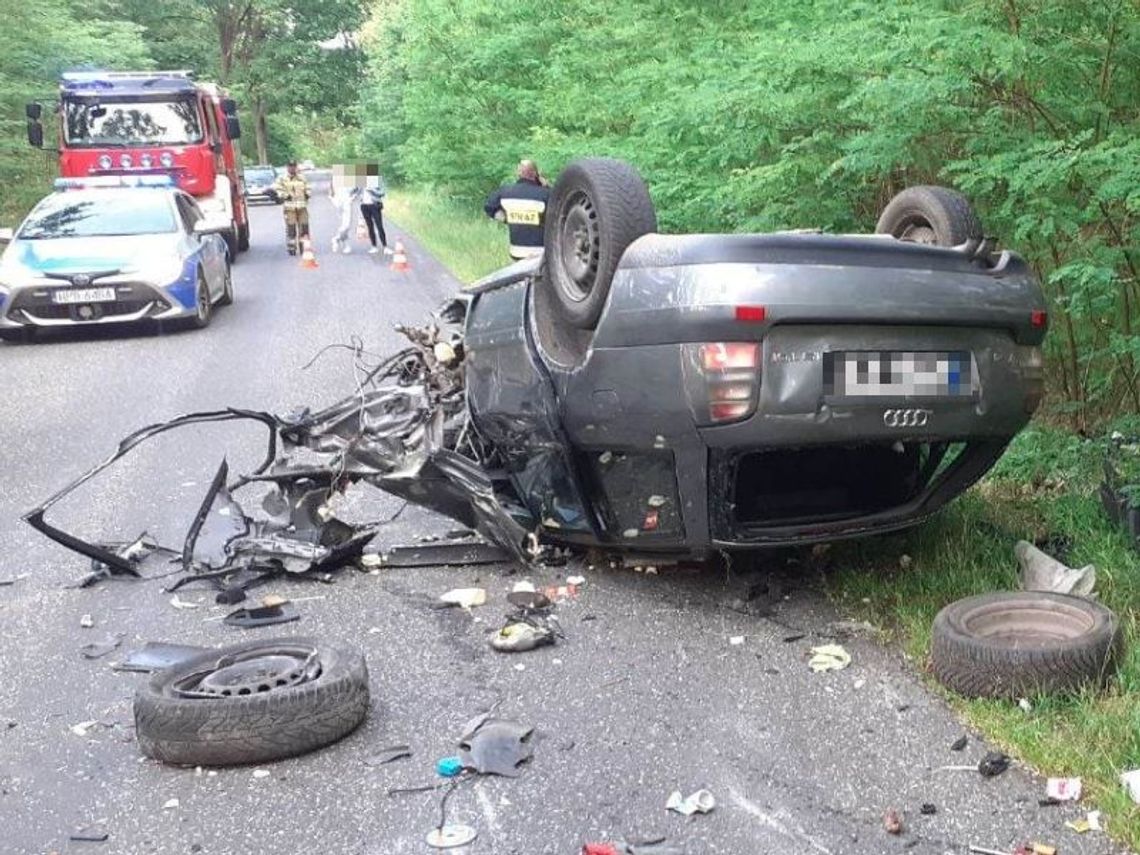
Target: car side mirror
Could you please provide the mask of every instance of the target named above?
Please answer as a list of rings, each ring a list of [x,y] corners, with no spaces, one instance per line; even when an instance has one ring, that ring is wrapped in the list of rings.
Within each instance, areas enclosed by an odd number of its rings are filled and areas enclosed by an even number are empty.
[[[27,140],[30,146],[38,149],[43,147],[44,140],[43,125],[37,120],[29,120],[27,124]]]
[[[237,116],[237,102],[231,98],[226,98],[221,100],[222,113],[227,116]]]
[[[225,233],[231,229],[231,224],[229,220],[225,218],[213,217],[205,217],[194,224],[193,231],[195,235],[202,236]]]
[[[25,105],[25,109],[26,119],[33,121],[39,121],[42,116],[42,105],[35,102],[31,102]]]
[[[227,115],[225,119],[226,125],[227,136],[231,139],[235,140],[240,138],[241,134],[240,121],[235,115]]]

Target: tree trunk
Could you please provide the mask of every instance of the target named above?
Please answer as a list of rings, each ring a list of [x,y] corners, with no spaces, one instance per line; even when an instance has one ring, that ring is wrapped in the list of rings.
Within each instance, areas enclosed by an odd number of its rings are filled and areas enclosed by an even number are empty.
[[[258,163],[269,164],[268,147],[268,131],[265,104],[261,98],[256,98],[253,104],[256,147],[257,149]]]

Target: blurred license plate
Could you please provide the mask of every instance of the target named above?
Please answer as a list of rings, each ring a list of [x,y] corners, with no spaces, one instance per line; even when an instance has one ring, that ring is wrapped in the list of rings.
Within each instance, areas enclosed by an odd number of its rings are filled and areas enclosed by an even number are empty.
[[[71,304],[115,301],[115,288],[107,287],[105,288],[70,289],[55,290],[52,295],[54,303]]]
[[[976,366],[971,352],[907,352],[837,351],[824,354],[824,394],[837,397],[884,397],[951,398],[976,396],[979,390]]]

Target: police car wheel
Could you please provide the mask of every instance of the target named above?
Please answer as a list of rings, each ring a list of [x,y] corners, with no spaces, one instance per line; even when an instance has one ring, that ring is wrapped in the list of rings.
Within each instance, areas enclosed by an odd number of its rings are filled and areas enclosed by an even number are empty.
[[[615,269],[627,246],[639,237],[656,230],[655,211],[644,181],[632,165],[616,159],[590,158],[572,162],[563,170],[554,187],[546,213],[543,286],[550,289],[554,309],[566,323],[580,329],[592,330],[596,327],[607,299]]]
[[[195,296],[196,310],[190,324],[197,329],[202,329],[209,325],[212,315],[212,305],[208,286],[203,274],[199,272]]]
[[[227,263],[224,271],[223,286],[223,292],[218,301],[218,305],[223,306],[232,305],[234,299],[232,275],[232,270],[231,265]]]

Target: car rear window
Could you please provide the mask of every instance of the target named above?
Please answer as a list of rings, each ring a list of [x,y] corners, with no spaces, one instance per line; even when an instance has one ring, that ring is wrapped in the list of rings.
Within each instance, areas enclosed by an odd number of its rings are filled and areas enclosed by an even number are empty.
[[[245,173],[245,180],[251,183],[255,182],[259,183],[272,182],[277,178],[274,169],[259,169],[257,170],[247,170]]]
[[[122,236],[175,232],[177,226],[168,194],[141,190],[101,193],[62,192],[47,198],[27,217],[17,237],[30,240],[77,237]]]

